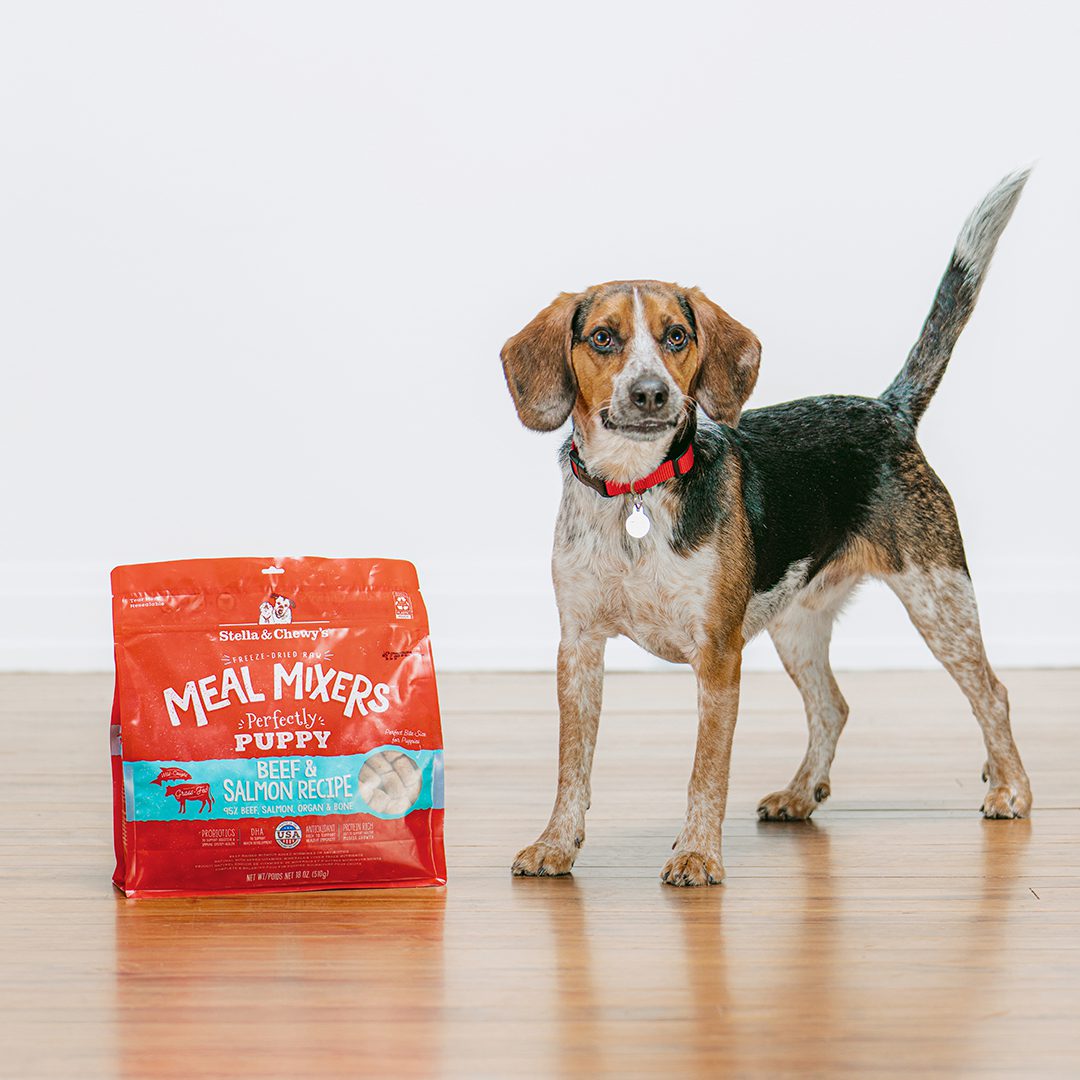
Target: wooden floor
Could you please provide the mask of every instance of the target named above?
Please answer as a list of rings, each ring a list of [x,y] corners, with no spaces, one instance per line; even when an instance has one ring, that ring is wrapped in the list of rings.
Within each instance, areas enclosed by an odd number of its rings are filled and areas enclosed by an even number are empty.
[[[551,676],[446,676],[441,680],[446,738],[449,886],[438,890],[318,893],[215,900],[126,901],[112,890],[107,735],[111,678],[11,675],[0,678],[5,767],[0,799],[2,1075],[14,1077],[325,1077],[698,1076],[1080,1076],[1080,672],[1007,672],[1018,742],[1032,778],[1037,809],[1029,822],[985,822],[980,816],[982,744],[962,697],[941,673],[841,675],[853,711],[832,776],[833,797],[809,823],[758,824],[756,798],[785,784],[802,754],[804,733],[798,698],[782,676],[745,679],[725,840],[726,885],[676,891],[656,878],[679,824],[694,730],[692,683],[685,674],[608,677],[588,836],[573,879],[511,879],[509,860],[544,824],[552,793],[556,723]]]

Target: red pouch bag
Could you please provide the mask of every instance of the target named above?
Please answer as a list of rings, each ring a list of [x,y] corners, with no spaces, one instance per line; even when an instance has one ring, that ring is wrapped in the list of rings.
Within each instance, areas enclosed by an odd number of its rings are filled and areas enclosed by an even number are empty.
[[[112,574],[116,678],[111,730],[117,887],[130,897],[444,884],[442,736],[426,614],[413,565],[400,560],[236,559],[199,560],[117,567]]]

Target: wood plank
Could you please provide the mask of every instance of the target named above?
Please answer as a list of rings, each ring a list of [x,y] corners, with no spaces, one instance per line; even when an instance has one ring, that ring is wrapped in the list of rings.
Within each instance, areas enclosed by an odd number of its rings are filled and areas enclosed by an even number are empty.
[[[1080,792],[1080,671],[1007,672],[1017,737],[1032,779],[1037,809],[1029,822],[985,822],[978,816],[982,754],[978,730],[956,688],[940,673],[860,673],[839,677],[853,710],[832,776],[834,796],[809,823],[761,824],[753,816],[757,798],[785,783],[801,756],[805,734],[798,698],[784,677],[754,674],[745,680],[725,841],[726,885],[708,890],[673,890],[656,879],[679,823],[694,740],[693,685],[686,673],[608,676],[587,843],[572,879],[512,880],[507,868],[515,850],[536,836],[551,804],[556,726],[553,677],[541,674],[445,676],[441,681],[447,748],[449,885],[445,889],[302,894],[222,899],[127,901],[111,890],[107,732],[111,679],[99,676],[0,676],[0,710],[9,754],[0,796],[4,1047],[0,1074],[13,1077],[588,1076],[665,1074],[754,1076],[983,1075],[1062,1076],[1080,1074]]]

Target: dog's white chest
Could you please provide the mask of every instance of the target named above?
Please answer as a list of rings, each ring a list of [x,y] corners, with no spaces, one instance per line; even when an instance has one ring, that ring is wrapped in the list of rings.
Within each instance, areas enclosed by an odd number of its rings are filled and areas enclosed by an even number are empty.
[[[561,619],[585,632],[597,632],[609,636],[624,634],[652,653],[668,660],[687,661],[704,639],[709,592],[717,558],[715,549],[708,545],[688,555],[677,554],[671,547],[672,521],[662,498],[646,496],[643,508],[652,525],[640,538],[628,534],[625,522],[633,506],[629,499],[610,499],[598,505],[594,496],[587,502],[572,488],[564,499],[559,518],[553,560],[553,572]]]

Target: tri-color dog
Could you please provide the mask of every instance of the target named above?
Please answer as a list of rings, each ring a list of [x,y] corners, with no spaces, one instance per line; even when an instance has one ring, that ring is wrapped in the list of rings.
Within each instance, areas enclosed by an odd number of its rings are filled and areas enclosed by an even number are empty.
[[[965,693],[985,736],[988,789],[981,811],[991,818],[1023,817],[1032,805],[1029,783],[1011,732],[1007,694],[985,657],[975,600],[953,503],[916,442],[916,429],[972,310],[997,243],[1028,177],[1023,171],[1005,178],[978,206],[964,225],[920,336],[897,377],[878,399],[827,395],[739,413],[758,377],[759,339],[696,289],[655,281],[612,282],[560,296],[503,346],[503,370],[521,421],[532,430],[554,431],[572,416],[572,432],[560,452],[565,485],[555,533],[553,573],[561,624],[557,679],[560,720],[558,785],[552,817],[537,841],[517,854],[512,870],[519,875],[566,875],[584,839],[607,639],[622,633],[660,658],[692,665],[698,681],[699,726],[685,822],[660,877],[671,885],[710,885],[722,881],[721,838],[744,643],[766,629],[804,700],[810,732],[807,754],[787,787],[763,798],[757,813],[765,820],[805,819],[830,794],[829,769],[849,710],[831,671],[828,653],[833,620],[861,578],[879,577],[896,592],[931,649]]]

